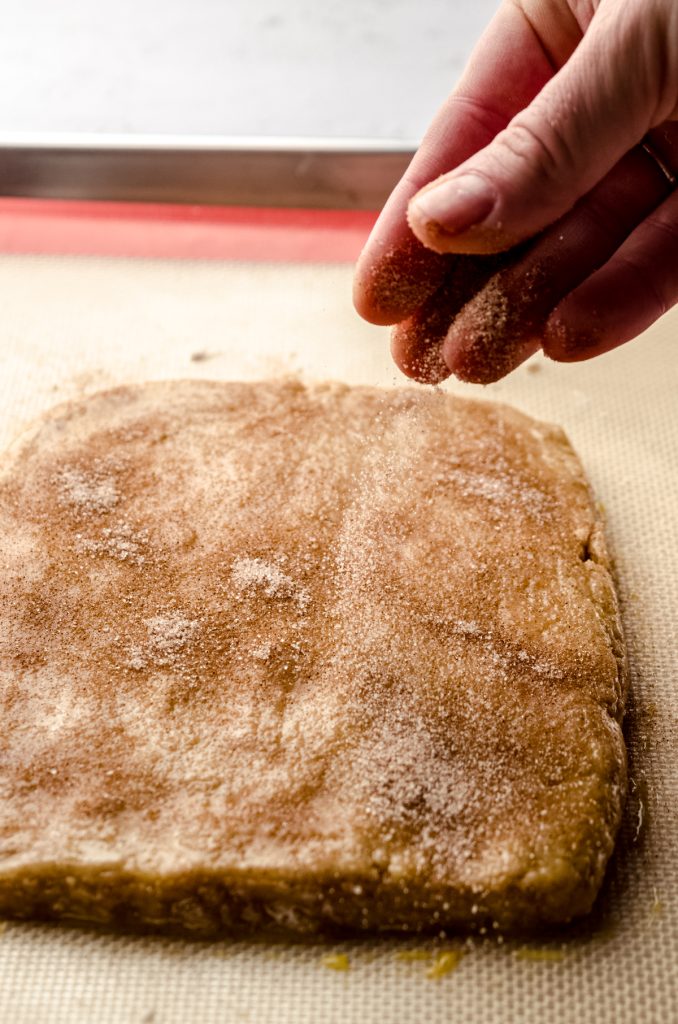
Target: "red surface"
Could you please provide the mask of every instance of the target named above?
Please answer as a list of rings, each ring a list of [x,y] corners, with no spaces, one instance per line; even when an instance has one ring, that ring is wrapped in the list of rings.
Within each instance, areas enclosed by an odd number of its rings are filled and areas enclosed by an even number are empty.
[[[356,259],[376,218],[376,213],[369,211],[352,211],[264,208],[219,207],[7,198],[0,198],[0,253],[73,254],[175,258],[226,259],[264,261],[352,262]]]

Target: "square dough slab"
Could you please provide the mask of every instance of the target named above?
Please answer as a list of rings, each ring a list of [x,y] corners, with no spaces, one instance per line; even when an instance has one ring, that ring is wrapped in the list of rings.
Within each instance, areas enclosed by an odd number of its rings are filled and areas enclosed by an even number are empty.
[[[325,928],[424,930],[495,922],[506,930],[566,921],[591,909],[619,826],[627,779],[621,725],[626,685],[625,651],[604,538],[581,466],[562,432],[504,407],[419,389],[385,390],[281,381],[239,384],[186,381],[121,388],[58,408],[18,441],[0,463],[0,689],[4,726],[0,749],[0,915],[84,921],[206,936],[249,931],[313,932]]]

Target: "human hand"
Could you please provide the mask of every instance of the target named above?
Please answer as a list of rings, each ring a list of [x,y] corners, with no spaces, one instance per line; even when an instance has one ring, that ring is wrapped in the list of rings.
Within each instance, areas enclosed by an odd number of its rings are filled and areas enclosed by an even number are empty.
[[[678,172],[678,2],[674,0],[505,0],[476,47],[459,84],[438,113],[406,173],[386,205],[357,264],[354,299],[358,312],[372,323],[393,324],[392,351],[396,363],[409,377],[434,383],[454,372],[459,378],[484,383],[501,378],[540,347],[553,359],[573,362],[603,353],[634,337],[678,301]]]

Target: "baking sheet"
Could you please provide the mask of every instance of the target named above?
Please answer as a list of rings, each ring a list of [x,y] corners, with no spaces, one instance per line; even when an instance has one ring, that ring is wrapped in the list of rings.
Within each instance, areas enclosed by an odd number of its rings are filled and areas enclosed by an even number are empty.
[[[563,424],[580,454],[609,519],[609,537],[616,557],[631,663],[633,706],[627,729],[631,752],[632,789],[619,846],[592,920],[541,945],[448,938],[436,948],[465,948],[457,969],[436,980],[427,977],[430,961],[401,959],[403,948],[431,949],[427,942],[365,941],[341,945],[263,946],[252,943],[194,943],[101,935],[87,931],[10,923],[0,937],[0,1020],[20,1024],[229,1024],[233,1022],[404,1024],[408,1022],[650,1024],[678,1020],[678,875],[678,625],[678,311],[634,343],[590,363],[561,367],[537,357],[506,380],[484,390],[452,382],[449,390],[508,401],[534,415]],[[255,379],[280,373],[397,386],[404,384],[388,356],[388,332],[362,323],[350,308],[351,266],[0,256],[0,448],[36,415],[57,402],[124,382],[172,378]],[[349,970],[336,972],[323,964],[324,956],[339,951],[348,954]]]
[[[70,199],[348,209],[380,209],[405,170],[417,146],[414,141],[373,139],[182,135],[0,132],[0,195]]]

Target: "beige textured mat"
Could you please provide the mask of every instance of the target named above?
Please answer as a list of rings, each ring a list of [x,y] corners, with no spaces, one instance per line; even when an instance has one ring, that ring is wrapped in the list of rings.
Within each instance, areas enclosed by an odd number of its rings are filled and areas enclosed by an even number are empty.
[[[632,790],[620,844],[596,911],[588,923],[547,943],[528,945],[490,940],[427,942],[369,942],[291,947],[247,944],[197,944],[101,935],[77,930],[10,924],[0,936],[0,1021],[10,1024],[229,1024],[233,1022],[316,1024],[438,1022],[545,1024],[671,1024],[678,1014],[678,310],[634,344],[585,365],[557,366],[538,358],[484,393],[564,426],[580,454],[609,519],[608,533],[616,558],[631,660],[633,701],[627,732],[631,748]],[[350,268],[0,257],[0,447],[4,447],[28,420],[54,403],[122,382],[192,376],[242,380],[298,371],[309,377],[391,385],[397,378],[387,351],[387,332],[361,323],[350,308]],[[434,959],[403,959],[403,950],[434,951],[466,948],[457,968],[437,980],[427,977]],[[323,964],[324,956],[346,952],[350,969],[338,972]],[[478,393],[479,389],[451,383],[453,391]]]

